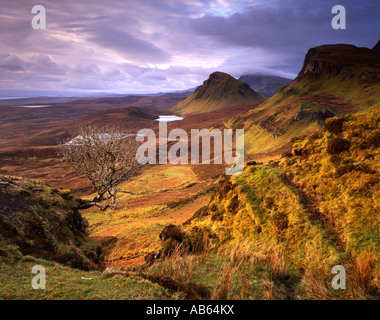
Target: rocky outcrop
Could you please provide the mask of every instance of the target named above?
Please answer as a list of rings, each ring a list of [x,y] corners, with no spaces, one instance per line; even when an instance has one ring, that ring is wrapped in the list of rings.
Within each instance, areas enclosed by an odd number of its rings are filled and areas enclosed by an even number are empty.
[[[338,63],[330,61],[316,60],[315,57],[321,51],[318,51],[318,48],[313,48],[308,51],[305,58],[304,64],[301,70],[296,79],[296,82],[306,78],[309,79],[314,79],[320,76],[323,72],[327,72],[331,76],[337,76],[342,70],[343,66]]]
[[[259,126],[261,129],[265,129],[267,133],[272,134],[273,137],[276,138],[281,136],[286,132],[280,126],[279,122],[276,120],[278,115],[278,113],[276,113],[272,115],[267,117],[262,121],[260,122]]]
[[[303,66],[295,81],[299,81],[305,79],[315,79],[324,73],[332,77],[340,75],[345,79],[354,77],[351,68],[358,69],[358,67],[369,70],[365,71],[361,76],[361,80],[370,79],[368,80],[378,79],[378,70],[372,70],[380,67],[379,55],[378,52],[380,46],[379,42],[372,50],[367,48],[361,48],[351,45],[345,45],[341,44],[335,45],[325,45],[309,49],[308,53],[306,54]]]
[[[161,233],[159,237],[163,244],[162,255],[167,256],[172,254],[176,247],[180,246],[183,250],[188,251],[192,251],[192,246],[190,240],[186,234],[180,226],[176,226],[171,224],[165,227]],[[161,252],[160,255],[161,257]]]
[[[300,111],[297,112],[293,118],[293,121],[297,121],[306,120],[308,124],[309,123],[316,121],[322,126],[325,120],[332,117],[336,116],[336,114],[328,108],[326,107],[322,106],[313,110],[301,107]]]
[[[67,190],[54,189],[43,183],[12,177],[0,176],[0,201],[0,242],[16,245],[22,254],[56,261],[69,266],[85,270],[98,269],[100,261],[100,245],[88,238],[87,231],[88,223],[77,210],[81,203],[80,199],[76,198]]]
[[[364,71],[359,74],[359,81],[361,82],[368,83],[372,83],[374,84],[380,82],[380,72],[379,72]]]

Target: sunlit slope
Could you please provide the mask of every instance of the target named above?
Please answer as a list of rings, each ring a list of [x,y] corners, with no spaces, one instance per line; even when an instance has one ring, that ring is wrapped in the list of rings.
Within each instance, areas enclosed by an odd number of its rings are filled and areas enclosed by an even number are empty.
[[[304,65],[298,76],[290,85],[280,88],[276,94],[259,106],[236,118],[231,120],[235,127],[244,126],[245,130],[248,152],[252,154],[272,151],[289,143],[292,137],[309,133],[318,129],[322,126],[325,119],[334,116],[339,116],[351,113],[363,112],[376,109],[380,106],[380,50],[360,48],[350,45],[326,45],[310,49],[305,58]]]
[[[254,265],[265,259],[269,264],[268,269],[286,273],[283,278],[271,278],[277,288],[286,287],[290,276],[293,287],[285,292],[294,297],[326,299],[338,298],[339,294],[331,288],[331,270],[334,265],[344,265],[349,278],[347,291],[342,292],[342,299],[380,297],[380,255],[380,130],[378,124],[380,120],[380,110],[367,113],[328,119],[324,128],[308,137],[295,139],[291,151],[279,160],[272,161],[267,165],[248,165],[241,175],[231,177],[221,182],[210,203],[196,212],[193,217],[173,232],[169,233],[164,243],[164,252],[171,252],[178,245],[188,249],[191,253],[210,253],[229,252],[232,261],[244,263],[252,259]],[[215,257],[208,254],[202,260],[211,262]],[[242,248],[241,257],[235,256],[237,248]],[[232,264],[230,272],[241,265]]]
[[[171,109],[173,111],[180,114],[199,113],[203,113],[220,110],[232,107],[264,100],[262,96],[250,88],[248,84],[238,80],[225,73],[219,72],[213,72],[210,76],[203,84],[196,89],[194,93],[184,99]]]
[[[242,175],[232,177],[221,184],[211,203],[196,214],[194,219],[185,226],[196,240],[200,234],[209,238],[212,245],[219,245],[232,241],[247,239],[282,246],[294,263],[301,265],[317,259],[327,260],[336,259],[343,253],[359,253],[369,251],[376,255],[380,253],[380,177],[379,155],[380,139],[380,130],[378,126],[380,119],[380,112],[376,110],[362,115],[348,115],[342,118],[332,118],[327,120],[324,129],[304,139],[299,139],[294,143],[292,151],[280,160],[271,162],[269,166],[248,166]]]

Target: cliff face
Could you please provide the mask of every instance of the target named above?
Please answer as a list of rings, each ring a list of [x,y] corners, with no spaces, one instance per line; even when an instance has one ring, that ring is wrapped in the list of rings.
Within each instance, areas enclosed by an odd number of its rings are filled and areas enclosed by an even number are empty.
[[[337,76],[342,70],[343,66],[333,62],[329,61],[321,61],[313,60],[313,56],[315,55],[315,50],[310,50],[306,56],[303,68],[296,79],[297,81],[306,78],[310,79],[317,78],[322,72],[326,72],[332,76]]]
[[[351,45],[345,45],[341,44],[337,45],[327,45],[311,48],[306,55],[302,69],[296,79],[297,82],[303,79],[315,79],[324,73],[327,73],[330,77],[335,77],[341,74],[346,78],[353,78],[355,75],[355,70],[350,70],[353,68],[351,67],[369,69],[367,70],[363,70],[360,75],[362,81],[377,79],[380,72],[372,70],[374,68],[378,69],[380,67],[379,54],[379,42],[373,49],[361,48]]]

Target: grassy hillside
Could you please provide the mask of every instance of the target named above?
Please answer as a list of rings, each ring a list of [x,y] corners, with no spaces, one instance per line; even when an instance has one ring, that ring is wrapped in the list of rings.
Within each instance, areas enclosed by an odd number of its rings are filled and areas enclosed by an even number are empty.
[[[43,182],[12,177],[1,176],[0,193],[1,199],[0,218],[0,299],[172,299],[190,299],[206,297],[207,291],[201,286],[193,288],[186,283],[144,272],[144,257],[151,252],[159,250],[161,246],[159,235],[164,227],[173,223],[182,223],[189,219],[193,213],[210,201],[209,189],[215,185],[209,171],[204,173],[202,168],[183,166],[153,166],[146,169],[135,179],[120,185],[119,204],[118,209],[102,212],[97,207],[80,211],[89,221],[89,232],[91,240],[87,236],[87,219],[83,218],[76,209],[84,201],[73,196],[69,190],[60,190],[51,188]],[[33,290],[31,286],[32,268],[35,264],[46,267],[47,279],[46,290]],[[100,248],[99,242],[102,246],[102,256],[99,258]],[[140,271],[130,271],[138,266]]]
[[[323,124],[325,119],[329,117],[373,110],[380,106],[380,56],[379,51],[347,45],[327,45],[310,49],[305,58],[304,65],[297,78],[288,86],[281,87],[277,93],[262,104],[233,120],[234,127],[245,127],[246,143],[249,155],[273,151],[284,146],[289,143],[292,137],[310,133],[319,129]]]
[[[249,85],[236,79],[229,75],[221,72],[213,72],[210,76],[201,86],[196,89],[194,93],[184,99],[174,106],[171,110],[182,115],[192,113],[203,113],[220,110],[232,107],[251,103],[263,100],[263,97],[250,88]]]
[[[209,205],[197,211],[194,217],[181,226],[167,229],[163,236],[165,252],[175,252],[178,245],[184,252],[201,253],[203,264],[211,264],[218,260],[227,259],[221,268],[215,268],[216,274],[207,277],[218,277],[223,270],[227,280],[241,288],[234,293],[227,284],[225,295],[238,298],[244,286],[255,284],[263,289],[257,293],[262,297],[268,293],[268,286],[272,287],[272,297],[282,298],[357,299],[380,298],[380,268],[379,259],[380,245],[379,170],[380,132],[378,126],[380,115],[379,110],[368,113],[328,119],[323,130],[305,138],[295,139],[293,149],[280,160],[273,161],[268,165],[249,165],[240,176],[233,176],[221,183]],[[345,266],[348,278],[347,291],[336,291],[331,288],[332,266],[339,264]],[[193,267],[198,258],[192,255],[181,257],[172,258],[179,263],[185,264],[192,259]],[[238,272],[249,273],[243,283],[226,276]],[[169,260],[153,267],[157,273],[174,263]],[[254,270],[258,268],[261,272],[251,272],[247,265]],[[219,287],[215,284],[214,288],[216,295]],[[205,281],[199,276],[198,282]],[[198,274],[202,270],[192,270]]]
[[[46,184],[38,181],[0,175],[0,299],[180,299],[197,297],[187,285],[162,277],[152,276],[143,272],[125,272],[120,270],[145,265],[144,256],[161,248],[159,235],[164,227],[172,223],[181,223],[190,218],[193,213],[210,201],[209,191],[213,186],[213,179],[205,177],[201,170],[194,170],[188,166],[151,166],[135,179],[120,185],[119,205],[116,210],[103,211],[93,208],[80,211],[88,220],[82,217],[77,209],[84,201],[72,195],[70,191],[51,188]],[[46,267],[47,279],[46,290],[33,290],[31,286],[32,268],[35,264]],[[102,247],[102,254],[100,257],[100,243]]]

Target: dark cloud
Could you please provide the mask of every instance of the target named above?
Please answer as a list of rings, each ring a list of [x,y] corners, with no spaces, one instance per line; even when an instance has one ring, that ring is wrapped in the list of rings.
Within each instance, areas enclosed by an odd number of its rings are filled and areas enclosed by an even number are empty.
[[[380,25],[379,21],[380,3],[375,1],[340,1],[340,4],[344,4],[347,12],[347,30],[333,30],[331,26],[332,15],[331,10],[333,5],[331,1],[314,1],[310,0],[294,1],[281,1],[271,1],[269,5],[259,5],[251,6],[244,11],[226,17],[207,15],[190,21],[191,27],[197,35],[205,36],[205,41],[214,41],[216,46],[239,46],[244,48],[263,49],[270,52],[277,52],[285,55],[296,55],[299,59],[311,47],[329,43],[352,43],[359,46],[370,46],[377,40],[375,35],[380,36],[379,30]],[[274,65],[279,61],[273,61]]]
[[[341,0],[336,3],[329,0],[146,0],[67,0],[63,1],[3,0],[0,12],[0,89],[39,88],[53,90],[94,90],[118,92],[153,92],[186,89],[200,84],[214,70],[229,72],[236,77],[248,73],[274,74],[291,77],[295,76],[301,67],[305,53],[311,47],[328,43],[350,43],[359,46],[371,47],[378,41],[380,26],[380,2],[376,0]],[[338,2],[347,9],[347,30],[335,30],[331,29],[331,7]],[[44,4],[47,12],[47,30],[33,30],[31,26],[31,8],[37,4]]]
[[[87,39],[102,47],[102,49],[112,50],[119,54],[123,58],[139,63],[148,63],[152,64],[170,62],[170,55],[150,42],[139,39],[125,32],[106,27],[104,28],[100,28],[91,34]]]
[[[20,71],[24,70],[24,62],[16,56],[8,53],[0,53],[0,69],[2,69],[10,71]]]

